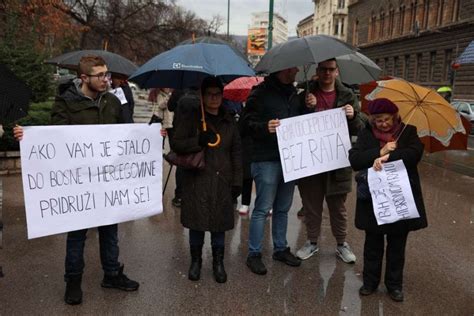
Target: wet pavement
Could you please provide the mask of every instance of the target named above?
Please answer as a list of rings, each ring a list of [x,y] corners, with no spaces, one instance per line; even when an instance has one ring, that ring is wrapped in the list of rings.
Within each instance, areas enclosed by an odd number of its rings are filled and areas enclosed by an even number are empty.
[[[235,216],[236,228],[227,233],[225,262],[228,275],[228,283],[218,285],[212,278],[212,256],[207,235],[201,281],[193,282],[186,279],[189,260],[186,229],[181,226],[179,219],[179,209],[172,206],[171,202],[174,185],[171,181],[164,197],[164,213],[150,218],[121,224],[119,230],[121,257],[127,275],[141,283],[139,291],[130,293],[100,288],[101,274],[97,230],[90,229],[85,253],[86,267],[83,283],[84,301],[81,306],[68,306],[63,302],[64,286],[63,277],[65,246],[65,234],[30,240],[26,240],[26,224],[20,176],[3,177],[4,199],[3,203],[4,237],[0,259],[5,275],[0,281],[0,314],[210,314],[253,314],[389,315],[474,315],[474,254],[473,231],[474,211],[473,178],[424,162],[419,164],[429,224],[427,229],[411,233],[408,240],[404,282],[405,302],[397,303],[390,301],[382,284],[378,292],[368,297],[359,297],[358,289],[361,285],[362,258],[364,233],[353,227],[354,194],[349,195],[347,207],[350,212],[348,239],[359,260],[353,265],[345,264],[334,256],[335,241],[332,237],[326,210],[320,242],[320,252],[296,269],[271,260],[270,218],[266,230],[264,249],[264,261],[269,271],[265,277],[252,274],[245,265],[249,221],[248,217]],[[293,250],[305,243],[304,219],[297,218],[296,213],[301,206],[297,191],[289,217],[288,241]]]

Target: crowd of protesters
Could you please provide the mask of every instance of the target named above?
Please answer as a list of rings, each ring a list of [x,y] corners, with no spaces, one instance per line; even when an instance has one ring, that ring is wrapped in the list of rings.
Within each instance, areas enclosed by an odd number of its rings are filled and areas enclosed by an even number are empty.
[[[152,89],[148,100],[153,103],[153,117],[162,123],[161,135],[169,139],[170,148],[180,155],[204,151],[206,164],[202,171],[176,169],[176,189],[172,204],[181,208],[181,223],[189,232],[190,265],[188,279],[195,281],[200,279],[205,232],[210,232],[213,259],[212,263],[215,282],[223,283],[228,280],[224,266],[225,232],[234,228],[235,200],[242,194],[240,214],[250,214],[247,265],[250,271],[261,276],[267,273],[262,252],[266,219],[271,214],[271,227],[273,243],[273,259],[294,268],[318,252],[324,200],[328,205],[331,230],[335,240],[335,253],[344,263],[353,264],[357,260],[347,240],[347,212],[345,203],[352,186],[352,169],[347,167],[288,182],[284,182],[276,134],[281,119],[336,108],[343,108],[351,136],[358,136],[357,144],[348,152],[352,167],[355,171],[372,167],[379,171],[383,163],[402,159],[407,167],[409,176],[413,180],[417,206],[421,213],[420,219],[403,221],[381,227],[376,224],[371,202],[357,196],[356,227],[365,231],[363,286],[358,290],[362,296],[372,294],[380,283],[385,234],[387,239],[387,268],[385,272],[385,284],[393,301],[403,301],[403,271],[406,241],[409,231],[427,227],[417,169],[424,148],[413,126],[405,126],[400,120],[397,107],[389,100],[374,100],[369,105],[369,116],[361,113],[357,96],[338,80],[338,67],[335,58],[319,63],[315,75],[303,91],[298,91],[294,84],[298,68],[291,68],[272,73],[253,88],[244,106],[223,101],[223,84],[213,76],[204,79],[201,86],[185,90]],[[96,56],[88,56],[81,59],[77,78],[64,87],[56,98],[51,115],[51,123],[65,125],[133,123],[133,95],[122,78],[112,78],[112,88],[124,88],[126,107],[109,90],[110,74],[103,59]],[[119,252],[117,234],[118,224],[98,227],[101,259],[104,272],[102,287],[133,291],[139,289],[139,283],[128,278],[123,272],[124,266],[118,260]],[[87,229],[67,233],[67,240],[64,277],[66,282],[65,303],[79,305],[82,301],[82,278],[84,267],[84,251]],[[287,243],[288,214],[293,202],[295,184],[299,189],[304,211],[307,240],[294,255]],[[23,137],[23,130],[20,126],[14,128],[14,135],[20,141]],[[253,182],[256,193],[254,207],[250,209]],[[207,120],[207,129],[202,128],[202,119]]]

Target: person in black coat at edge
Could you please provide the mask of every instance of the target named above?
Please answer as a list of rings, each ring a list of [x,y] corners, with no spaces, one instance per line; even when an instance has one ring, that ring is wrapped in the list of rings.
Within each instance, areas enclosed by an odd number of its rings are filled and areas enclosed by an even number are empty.
[[[371,197],[365,198],[358,192],[356,206],[355,225],[358,229],[365,230],[366,235],[364,249],[363,286],[358,291],[362,295],[370,295],[376,291],[380,281],[384,251],[384,244],[385,234],[387,239],[386,254],[386,265],[384,282],[391,300],[399,302],[404,301],[403,288],[403,271],[405,260],[405,248],[409,232],[427,227],[427,221],[417,166],[422,157],[424,147],[418,136],[416,127],[402,123],[398,113],[398,108],[393,102],[387,99],[375,99],[368,104],[368,109],[370,116],[369,122],[364,129],[359,132],[356,144],[349,152],[349,158],[352,168],[357,171],[373,167],[377,171],[381,171],[383,163],[402,159],[406,167],[416,205],[420,216],[419,218],[403,220],[393,223],[378,226],[373,210]]]
[[[120,75],[113,73],[111,80],[111,86],[113,89],[122,88],[124,94],[127,101],[127,103],[121,105],[121,114],[123,123],[134,123],[133,114],[134,116],[134,109],[135,101],[134,103],[133,93],[130,87],[125,78]]]
[[[203,170],[183,170],[185,179],[182,190],[181,222],[184,227],[189,228],[189,240],[191,256],[191,263],[188,275],[189,279],[194,281],[199,280],[202,261],[202,250],[205,232],[210,231],[213,259],[213,271],[216,282],[224,283],[227,279],[223,261],[224,257],[225,232],[234,228],[233,200],[241,193],[242,173],[241,143],[239,133],[235,120],[222,106],[223,87],[218,78],[208,77],[203,80],[201,90],[205,111],[205,117],[207,124],[207,131],[203,131],[201,121],[201,110],[199,104],[199,99],[182,97],[179,103],[177,112],[180,117],[176,122],[171,148],[178,154],[186,154],[205,150],[205,166]],[[220,134],[220,143],[216,146],[208,146],[218,140],[216,134]]]

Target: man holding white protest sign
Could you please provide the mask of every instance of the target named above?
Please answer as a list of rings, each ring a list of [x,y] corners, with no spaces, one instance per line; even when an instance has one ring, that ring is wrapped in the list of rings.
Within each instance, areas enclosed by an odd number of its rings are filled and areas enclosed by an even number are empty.
[[[370,295],[377,290],[381,277],[385,234],[387,239],[386,254],[386,268],[384,281],[390,296],[394,301],[403,301],[403,271],[405,260],[405,248],[409,231],[417,230],[427,227],[427,221],[417,166],[422,157],[423,151],[423,145],[418,137],[416,127],[402,123],[398,114],[398,107],[388,99],[377,99],[369,102],[368,109],[370,114],[369,123],[359,134],[357,142],[349,152],[349,159],[354,170],[360,173],[355,177],[358,184],[355,224],[358,229],[365,230],[366,236],[364,247],[363,285],[358,292],[362,295]],[[408,180],[403,174],[405,165]],[[367,177],[366,173],[369,168],[373,168]],[[411,195],[414,199],[414,204],[410,203]],[[386,182],[382,187],[378,184],[382,182]],[[384,174],[380,174],[383,168]]]
[[[299,179],[298,186],[302,200],[307,232],[307,241],[295,254],[301,259],[307,259],[319,251],[318,242],[321,229],[323,206],[324,199],[328,206],[330,218],[331,229],[337,243],[336,252],[337,256],[347,263],[354,263],[356,258],[346,241],[347,229],[347,212],[345,206],[346,198],[352,187],[352,172],[348,163],[341,166],[334,165],[317,174]],[[338,67],[335,59],[330,59],[319,63],[316,71],[317,81],[312,81],[308,90],[301,94],[301,107],[300,114],[325,111],[332,109],[339,109],[339,115],[336,120],[337,124],[329,124],[328,130],[336,131],[335,126],[340,126],[349,130],[349,135],[357,135],[358,131],[363,127],[364,115],[359,112],[359,106],[357,98],[351,90],[343,86],[341,82],[336,79],[338,75]],[[330,154],[337,156],[346,155],[351,143],[343,142],[340,133],[331,132],[327,139],[336,137],[332,142],[327,144],[325,148],[335,148],[335,152]],[[337,159],[326,159],[326,167]],[[341,123],[341,116],[345,123],[344,127]],[[321,143],[319,147],[325,145]]]
[[[113,124],[122,123],[121,112],[121,103],[115,96],[107,91],[110,75],[104,60],[98,56],[83,56],[80,61],[78,67],[78,78],[71,82],[55,100],[51,115],[51,123],[55,125]],[[101,285],[106,288],[116,288],[127,291],[133,291],[138,289],[139,283],[129,279],[123,273],[123,267],[118,260],[119,252],[117,232],[118,224],[110,224],[98,227],[100,247],[100,255],[104,274],[104,278]],[[67,284],[64,299],[67,304],[75,305],[82,303],[82,292],[81,285],[84,266],[84,250],[87,228],[68,232],[65,266],[65,280]],[[17,125],[14,129],[14,135],[17,140],[23,140],[23,128]],[[53,149],[54,145],[45,148],[51,150],[36,154],[40,156],[44,154],[47,158],[53,158]],[[87,145],[83,152],[94,150],[94,145]],[[89,200],[91,208],[96,202],[90,195]],[[53,214],[51,207],[47,209],[44,203],[45,213],[49,211]],[[102,155],[107,155],[108,150],[104,147]]]

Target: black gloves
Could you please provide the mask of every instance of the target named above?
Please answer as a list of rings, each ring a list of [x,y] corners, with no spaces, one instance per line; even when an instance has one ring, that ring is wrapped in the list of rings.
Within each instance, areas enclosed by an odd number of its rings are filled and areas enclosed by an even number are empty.
[[[231,190],[232,198],[233,200],[237,199],[238,195],[239,197],[242,191],[242,187],[240,186],[232,186]]]
[[[213,143],[217,141],[217,135],[212,131],[209,130],[204,132],[204,131],[199,134],[199,138],[198,143],[201,147],[207,147],[208,142],[209,143]]]
[[[150,120],[148,124],[151,125],[153,123],[160,123],[164,120],[163,119],[159,117],[154,114],[153,115]]]

